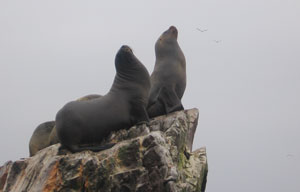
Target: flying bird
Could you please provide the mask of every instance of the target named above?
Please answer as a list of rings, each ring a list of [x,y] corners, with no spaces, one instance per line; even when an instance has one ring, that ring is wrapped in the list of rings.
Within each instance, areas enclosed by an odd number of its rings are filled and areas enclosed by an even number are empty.
[[[208,29],[204,29],[196,28],[197,30],[201,32],[205,32],[209,30]]]
[[[220,40],[214,40],[215,43],[220,43],[222,41]]]

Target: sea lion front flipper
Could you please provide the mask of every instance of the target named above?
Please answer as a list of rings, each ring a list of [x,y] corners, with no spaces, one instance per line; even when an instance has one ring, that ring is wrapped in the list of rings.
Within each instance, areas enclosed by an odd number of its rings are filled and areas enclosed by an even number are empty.
[[[181,101],[176,94],[172,89],[169,89],[165,87],[163,87],[160,92],[159,98],[158,98],[161,103],[163,104],[166,114],[168,114],[177,111],[184,110],[184,108],[181,102]]]
[[[141,124],[148,123],[150,121],[146,108],[141,104],[132,104],[131,113],[131,121],[133,125],[136,124]]]
[[[149,96],[148,104],[147,109],[151,108],[152,106],[157,104],[158,100],[161,90],[161,88],[156,87],[156,88],[154,87],[153,86]]]

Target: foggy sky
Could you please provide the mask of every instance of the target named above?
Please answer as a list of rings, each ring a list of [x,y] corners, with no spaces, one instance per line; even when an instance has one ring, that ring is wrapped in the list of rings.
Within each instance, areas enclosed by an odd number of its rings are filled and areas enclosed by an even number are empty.
[[[175,25],[179,31],[178,40],[187,60],[187,87],[182,101],[186,109],[197,107],[200,111],[199,122],[194,141],[194,149],[206,145],[209,167],[207,192],[229,191],[234,192],[298,192],[300,188],[300,117],[300,22],[300,2],[296,0],[255,0],[249,1],[233,0],[223,1],[211,0],[177,1],[110,1],[104,4],[99,1],[59,0],[44,1],[32,0],[23,1],[4,0],[0,2],[0,124],[0,165],[9,160],[16,160],[29,155],[28,144],[32,133],[38,124],[54,119],[56,112],[67,102],[91,93],[106,94],[110,88],[115,74],[114,57],[121,45],[127,44],[133,49],[134,53],[143,63],[151,74],[155,63],[154,46],[157,37],[171,25]],[[208,30],[202,33],[196,28]]]

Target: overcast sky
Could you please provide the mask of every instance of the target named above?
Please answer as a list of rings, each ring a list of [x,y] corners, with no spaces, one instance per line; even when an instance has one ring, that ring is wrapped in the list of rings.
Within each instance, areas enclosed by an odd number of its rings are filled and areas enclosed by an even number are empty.
[[[179,29],[178,41],[186,57],[187,65],[187,87],[182,101],[186,109],[197,107],[200,111],[199,122],[194,142],[194,149],[206,145],[209,165],[207,192],[229,191],[234,192],[298,192],[300,188],[300,24],[300,0],[229,0],[225,1],[209,0],[185,1],[149,1],[145,4],[142,0],[128,1],[110,1],[104,4],[99,1],[57,0],[29,0],[25,1],[1,0],[0,5],[0,151],[0,165],[9,160],[16,160],[23,157],[28,157],[28,143],[32,133],[38,124],[54,119],[56,112],[67,102],[91,93],[106,94],[110,88],[115,74],[114,61],[115,54],[123,43],[131,46],[135,54],[144,64],[151,74],[155,63],[154,46],[157,37],[171,25],[175,25]],[[201,33],[197,28],[208,30]]]

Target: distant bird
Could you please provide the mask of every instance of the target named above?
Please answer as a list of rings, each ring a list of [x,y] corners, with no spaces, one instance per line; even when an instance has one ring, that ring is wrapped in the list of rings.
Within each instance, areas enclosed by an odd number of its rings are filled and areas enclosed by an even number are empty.
[[[201,32],[205,32],[209,30],[208,29],[204,29],[196,28],[197,30]]]
[[[220,40],[214,40],[215,43],[220,43],[222,41]]]

